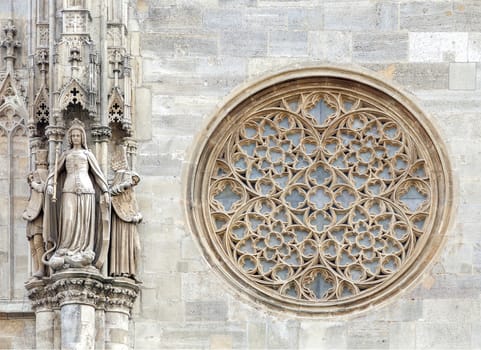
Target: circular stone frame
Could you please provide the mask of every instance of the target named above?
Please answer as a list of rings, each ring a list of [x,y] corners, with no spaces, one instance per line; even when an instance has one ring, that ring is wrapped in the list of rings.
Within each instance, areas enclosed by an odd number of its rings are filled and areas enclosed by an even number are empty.
[[[334,66],[296,68],[263,78],[253,83],[246,85],[232,93],[225,102],[209,120],[205,128],[198,136],[193,152],[185,170],[185,213],[189,226],[210,266],[238,293],[276,310],[289,311],[301,316],[323,315],[328,316],[346,314],[363,310],[387,301],[416,282],[434,258],[438,254],[448,230],[453,210],[453,185],[450,163],[441,137],[428,117],[415,102],[398,88],[372,73],[365,70],[343,68]],[[214,237],[208,215],[209,183],[215,157],[218,153],[224,137],[239,121],[235,118],[243,118],[236,113],[240,110],[247,110],[265,94],[274,91],[279,87],[289,85],[302,87],[303,82],[317,79],[343,81],[347,86],[351,86],[395,109],[404,117],[408,118],[404,123],[405,128],[414,134],[416,142],[423,142],[425,148],[429,153],[433,168],[431,174],[437,175],[433,179],[435,191],[432,195],[431,203],[433,203],[431,224],[424,235],[422,246],[416,245],[415,250],[394,274],[379,285],[352,297],[335,300],[303,300],[284,296],[251,280],[244,274],[229,259]]]

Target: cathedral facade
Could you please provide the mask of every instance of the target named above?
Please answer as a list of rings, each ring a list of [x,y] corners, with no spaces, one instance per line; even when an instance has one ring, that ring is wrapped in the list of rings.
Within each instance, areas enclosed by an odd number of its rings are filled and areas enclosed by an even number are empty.
[[[0,6],[0,349],[183,349],[296,349],[475,349],[481,344],[481,237],[479,233],[481,126],[481,6],[474,0],[363,1],[332,0],[4,0]]]

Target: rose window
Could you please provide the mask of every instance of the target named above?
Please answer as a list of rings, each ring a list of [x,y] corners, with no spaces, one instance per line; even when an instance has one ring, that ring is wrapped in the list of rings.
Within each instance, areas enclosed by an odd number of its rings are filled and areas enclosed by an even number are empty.
[[[192,169],[193,180],[189,199],[193,207],[193,218],[200,241],[213,263],[226,275],[229,281],[257,300],[298,312],[340,313],[362,308],[396,293],[414,279],[430,260],[442,240],[450,196],[449,178],[438,140],[423,116],[412,103],[382,82],[368,80],[353,73],[350,79],[335,73],[316,70],[314,76],[288,79],[260,87],[250,96],[241,96],[225,108],[200,151]]]

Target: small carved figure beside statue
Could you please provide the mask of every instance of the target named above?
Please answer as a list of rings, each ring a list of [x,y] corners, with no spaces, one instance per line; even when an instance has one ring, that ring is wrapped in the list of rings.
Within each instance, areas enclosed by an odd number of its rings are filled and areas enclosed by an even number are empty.
[[[142,221],[142,216],[139,211],[133,187],[139,183],[140,179],[139,175],[129,169],[126,155],[124,147],[119,145],[112,158],[112,168],[115,172],[110,192],[112,197],[112,214],[110,244],[109,259],[109,275],[128,277],[140,282],[136,275],[140,256],[140,242],[137,229],[137,224]]]
[[[23,216],[27,221],[27,237],[30,243],[33,265],[32,279],[45,277],[49,267],[53,273],[71,268],[93,269],[100,272],[105,262],[109,261],[108,274],[114,277],[128,277],[138,282],[137,273],[140,245],[136,225],[142,220],[132,187],[140,181],[137,174],[129,170],[124,148],[117,145],[118,151],[112,156],[112,163],[115,174],[110,187],[93,153],[88,149],[85,129],[82,122],[75,119],[67,133],[67,149],[61,153],[57,149],[53,168],[47,177],[47,154],[45,150],[37,152],[37,169],[30,174],[28,179],[31,190],[30,200]]]
[[[28,174],[27,181],[31,190],[31,192],[27,207],[23,213],[23,217],[27,222],[27,237],[29,244],[33,264],[32,273],[32,277],[37,278],[44,277],[46,273],[45,266],[42,261],[42,257],[45,252],[45,245],[43,237],[43,223],[44,211],[43,209],[45,200],[44,195],[45,185],[48,173],[48,154],[46,150],[42,149],[36,152],[36,169]]]

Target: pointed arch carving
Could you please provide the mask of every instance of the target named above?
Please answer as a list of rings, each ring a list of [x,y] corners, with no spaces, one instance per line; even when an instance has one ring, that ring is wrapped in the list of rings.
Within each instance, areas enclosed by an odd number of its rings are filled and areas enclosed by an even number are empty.
[[[83,109],[88,110],[88,93],[84,87],[77,80],[73,79],[62,89],[59,100],[59,106],[60,110],[65,110],[70,105],[75,105],[79,104]]]
[[[10,73],[8,73],[0,86],[0,128],[2,131],[0,134],[5,134],[14,132],[19,128],[25,128],[25,121],[28,114],[22,99],[19,95],[15,86],[15,83]]]
[[[122,95],[118,88],[113,88],[109,98],[108,113],[109,123],[117,122],[122,123],[124,119],[124,100]]]
[[[34,112],[32,116],[33,122],[38,123],[47,123],[49,119],[49,115],[50,113],[49,109],[48,94],[47,88],[43,84],[35,98],[34,105]]]

